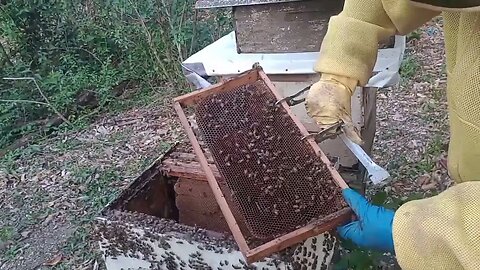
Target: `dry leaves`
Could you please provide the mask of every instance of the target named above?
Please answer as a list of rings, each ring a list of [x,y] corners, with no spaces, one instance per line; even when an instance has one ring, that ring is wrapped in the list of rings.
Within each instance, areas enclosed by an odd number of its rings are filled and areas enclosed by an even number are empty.
[[[425,191],[432,190],[436,189],[437,188],[437,184],[434,182],[430,182],[432,183],[425,184],[421,186],[421,189]]]
[[[43,262],[43,266],[55,266],[61,262],[63,257],[62,254],[57,254],[55,257],[48,261],[44,263]]]
[[[430,174],[425,174],[421,176],[417,179],[417,185],[421,186],[426,184],[430,182],[431,182],[431,178]]]
[[[444,66],[445,62],[444,48],[443,25],[442,21],[437,18],[427,23],[420,31],[420,39],[411,39],[407,45],[407,54],[411,54],[410,62],[419,66],[417,72],[410,78],[404,77],[400,86],[389,89],[380,89],[377,98],[377,129],[373,152],[375,160],[379,161],[380,165],[387,167],[394,178],[391,185],[397,196],[420,192],[429,193],[433,190],[442,190],[450,184],[445,168],[445,162],[441,161],[436,164],[432,171],[428,171],[431,163],[435,163],[441,153],[429,147],[434,143],[442,142],[448,140],[448,123],[446,105],[446,90]],[[441,174],[433,175],[438,170]]]
[[[20,233],[20,234],[22,238],[23,240],[23,238],[27,238],[31,233],[33,231],[29,230],[25,230]]]
[[[26,154],[13,161],[14,171],[8,172],[0,170],[0,221],[4,222],[3,226],[17,227],[24,224],[25,217],[32,213],[45,216],[35,224],[29,225],[22,229],[19,235],[26,242],[30,243],[29,252],[22,253],[23,259],[10,261],[5,269],[31,269],[39,265],[53,266],[61,261],[66,264],[78,258],[57,256],[53,258],[45,257],[53,251],[61,249],[65,243],[62,237],[52,239],[47,251],[43,241],[33,241],[34,238],[42,238],[45,228],[54,228],[63,221],[80,219],[93,214],[88,208],[89,202],[85,194],[90,189],[97,191],[107,188],[119,188],[131,181],[127,176],[139,174],[145,169],[145,165],[156,158],[166,150],[165,146],[173,142],[184,140],[183,130],[173,117],[165,117],[165,112],[149,109],[137,109],[114,115],[108,115],[100,119],[85,130],[66,134],[41,142],[34,154]],[[102,177],[116,174],[120,176],[106,181]],[[53,209],[55,213],[45,214]],[[7,241],[0,245],[7,246]],[[88,268],[92,267],[93,261]]]
[[[113,152],[111,148],[107,148],[106,147],[105,152],[108,158],[111,158],[113,156]]]
[[[38,226],[44,226],[58,221],[62,215],[72,215],[71,218],[86,214],[82,200],[78,191],[84,189],[75,181],[81,178],[81,168],[99,168],[99,175],[108,169],[114,169],[122,175],[133,172],[140,173],[142,169],[134,166],[141,158],[155,159],[159,154],[159,146],[163,143],[184,139],[183,130],[175,120],[175,113],[165,117],[165,112],[149,109],[139,109],[100,119],[84,131],[63,135],[45,142],[41,147],[41,151],[33,156],[25,156],[16,161],[16,175],[6,175],[0,172],[0,200],[14,209],[22,207],[19,211],[5,214],[17,217],[8,220],[17,220],[33,208],[41,208],[54,207],[66,212],[55,219],[55,214],[48,215]],[[432,28],[440,29],[441,25],[436,21],[426,24],[420,40],[408,43],[409,49],[415,52],[415,58],[420,61],[421,71],[398,89],[380,91],[378,95],[377,122],[377,135],[374,146],[375,159],[384,166],[389,165],[390,171],[398,173],[400,179],[391,186],[398,193],[426,190],[445,187],[450,185],[441,161],[436,169],[441,174],[417,177],[425,172],[410,175],[409,169],[425,157],[425,146],[437,135],[447,138],[443,129],[447,124],[444,98],[445,78],[442,72],[443,58],[443,38],[440,31],[426,31]],[[24,206],[17,206],[13,200],[19,191],[31,196],[36,193],[39,188],[49,194],[44,206],[27,201]],[[42,264],[46,266],[54,266],[66,260],[61,253]],[[129,179],[116,179],[116,185],[124,186]],[[428,81],[426,75],[432,77],[433,81]],[[25,261],[32,261],[32,258],[24,257]],[[24,234],[31,237],[27,230]],[[94,268],[99,265],[95,263]]]
[[[55,217],[56,213],[51,213],[53,214],[48,215],[44,220],[42,223],[42,226],[45,226]]]

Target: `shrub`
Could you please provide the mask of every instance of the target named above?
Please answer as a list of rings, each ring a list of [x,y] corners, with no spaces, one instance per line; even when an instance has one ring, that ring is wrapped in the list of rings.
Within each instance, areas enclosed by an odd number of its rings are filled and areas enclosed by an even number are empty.
[[[0,148],[4,147],[16,139],[30,133],[52,133],[52,123],[63,122],[54,120],[61,114],[72,122],[86,114],[90,114],[93,107],[105,109],[119,93],[112,90],[118,85],[127,84],[140,90],[161,84],[175,85],[177,92],[185,88],[185,83],[181,75],[180,62],[190,55],[227,32],[231,29],[231,22],[228,11],[211,11],[200,14],[193,8],[195,0],[178,0],[174,1],[158,0],[135,1],[131,0],[13,0],[0,2],[0,77],[33,77],[38,84],[39,88],[30,80],[0,80]]]

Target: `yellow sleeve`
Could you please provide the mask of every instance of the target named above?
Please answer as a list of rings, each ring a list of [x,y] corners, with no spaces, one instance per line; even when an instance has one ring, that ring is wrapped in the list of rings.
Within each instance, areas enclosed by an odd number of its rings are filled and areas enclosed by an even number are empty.
[[[439,195],[426,199],[408,202],[400,207],[396,212],[393,224],[393,236],[396,255],[402,269],[480,269],[480,181],[462,183],[450,188]]]
[[[346,0],[343,11],[336,16],[331,17],[328,29],[320,50],[320,55],[315,67],[316,72],[339,75],[357,79],[362,87],[366,84],[371,75],[377,57],[378,45],[380,41],[385,40],[396,33],[405,34],[417,28],[440,13],[411,6],[408,0]]]

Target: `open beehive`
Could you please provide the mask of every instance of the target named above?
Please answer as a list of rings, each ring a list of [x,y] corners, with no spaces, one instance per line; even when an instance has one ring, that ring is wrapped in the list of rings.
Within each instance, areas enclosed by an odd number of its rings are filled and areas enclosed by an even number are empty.
[[[227,223],[241,251],[250,263],[323,232],[334,228],[347,219],[351,213],[341,195],[341,189],[348,187],[332,164],[312,138],[303,139],[308,133],[284,101],[277,104],[281,97],[259,66],[234,78],[205,89],[176,98],[174,106],[185,129]],[[215,177],[199,142],[203,142],[212,155],[221,177]]]
[[[180,142],[162,155],[137,177],[111,202],[107,205],[95,222],[94,238],[98,240],[108,270],[135,269],[221,269],[226,270],[249,269],[275,270],[280,269],[291,270],[310,269],[314,270],[327,269],[334,257],[338,255],[335,249],[336,239],[331,233],[325,233],[311,237],[305,241],[250,264],[246,263],[245,259],[232,236],[205,175],[189,144],[185,142]],[[207,160],[211,167],[215,177],[221,177],[210,155],[207,154]]]

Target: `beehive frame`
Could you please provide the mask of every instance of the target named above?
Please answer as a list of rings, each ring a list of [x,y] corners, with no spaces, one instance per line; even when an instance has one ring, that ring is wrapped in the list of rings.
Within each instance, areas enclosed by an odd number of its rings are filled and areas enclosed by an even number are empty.
[[[319,219],[300,228],[267,242],[253,248],[250,248],[244,235],[241,230],[235,217],[217,181],[195,134],[185,113],[184,108],[190,106],[194,105],[201,100],[211,95],[223,93],[240,86],[260,80],[263,81],[278,100],[283,99],[261,68],[258,66],[250,70],[233,78],[219,83],[210,87],[181,96],[174,99],[174,107],[185,130],[200,164],[205,173],[210,186],[219,205],[230,229],[241,251],[249,264],[295,244],[302,242],[308,238],[329,230],[333,229],[341,223],[347,220],[351,215],[351,209],[345,208],[321,219]],[[344,189],[348,187],[345,182],[315,141],[310,137],[306,139],[311,146],[315,153],[326,165],[334,181],[339,188]],[[285,110],[303,135],[305,136],[309,134],[306,129],[292,112],[287,103],[283,100],[280,104]]]

